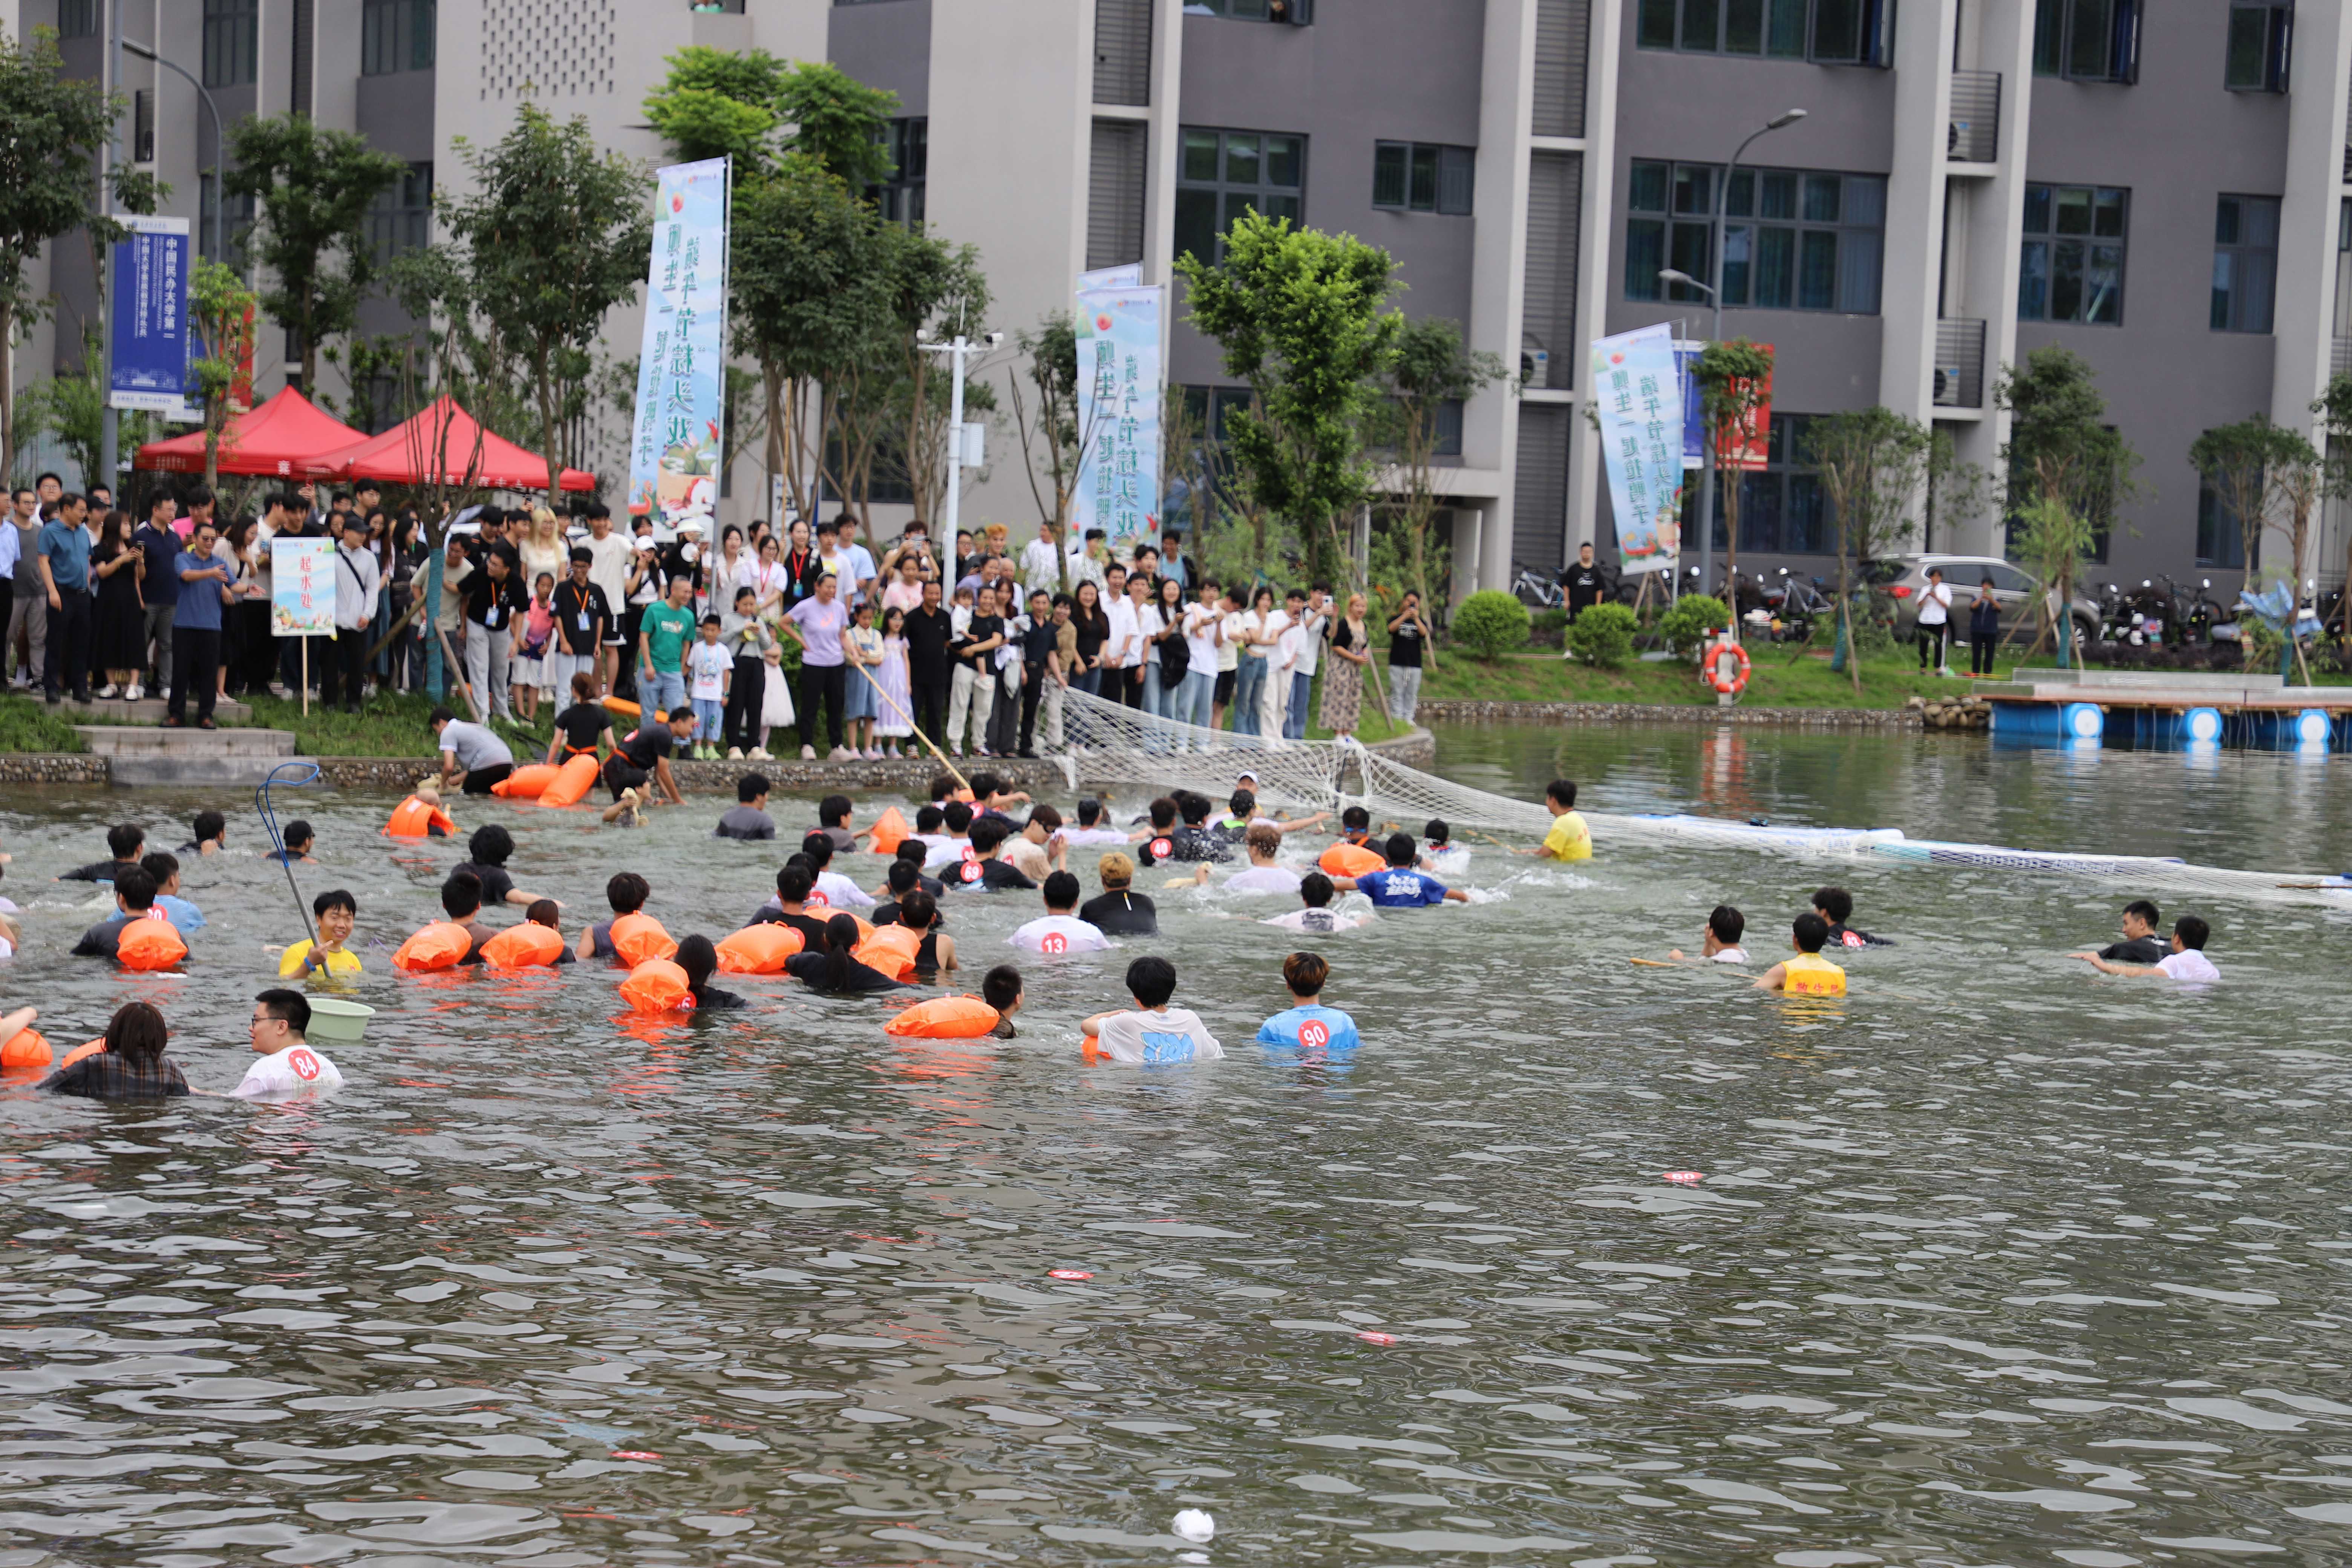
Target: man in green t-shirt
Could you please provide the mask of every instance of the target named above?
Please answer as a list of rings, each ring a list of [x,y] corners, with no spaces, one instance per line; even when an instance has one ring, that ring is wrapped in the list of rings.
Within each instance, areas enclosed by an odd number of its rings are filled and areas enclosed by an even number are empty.
[[[682,574],[669,579],[666,599],[645,609],[640,621],[640,695],[647,719],[657,712],[667,714],[686,705],[683,661],[685,648],[695,637],[696,619],[686,603],[692,592],[691,581]]]

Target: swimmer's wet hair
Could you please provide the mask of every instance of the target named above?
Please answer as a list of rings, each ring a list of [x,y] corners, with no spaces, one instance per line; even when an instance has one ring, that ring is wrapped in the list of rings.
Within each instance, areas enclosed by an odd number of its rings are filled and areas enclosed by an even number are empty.
[[[2127,916],[2137,916],[2145,921],[2153,931],[2160,924],[2160,909],[2153,901],[2142,899],[2134,900],[2126,905],[2122,912]]]
[[[169,1034],[162,1013],[145,1001],[123,1004],[112,1016],[103,1035],[106,1052],[141,1061],[152,1061],[162,1057]]]
[[[835,852],[835,846],[829,835],[818,829],[805,836],[801,845],[801,853],[807,858],[814,869],[821,871],[827,866]]]
[[[1792,923],[1792,933],[1799,949],[1805,953],[1818,953],[1828,940],[1830,923],[1818,914],[1805,913],[1796,917]]]
[[[680,941],[676,957],[678,965],[685,972],[689,990],[698,992],[707,983],[717,968],[718,961],[715,946],[709,937],[699,934],[690,934]]]
[[[1156,1008],[1166,1005],[1173,994],[1178,973],[1170,960],[1157,955],[1147,955],[1134,960],[1128,968],[1125,983],[1133,998],[1146,1007]]]
[[[1136,868],[1134,859],[1125,852],[1112,851],[1102,856],[1098,863],[1098,874],[1103,887],[1108,890],[1124,889],[1130,885]]]
[[[1001,1013],[1020,998],[1024,991],[1023,978],[1019,971],[1010,964],[1001,964],[991,968],[982,980],[982,999],[989,1005]]]
[[[1294,996],[1319,996],[1328,980],[1330,966],[1320,955],[1311,952],[1295,952],[1286,957],[1281,967],[1286,985]]]
[[[952,775],[942,774],[934,777],[929,787],[929,800],[935,805],[944,802],[953,796],[961,786]]]
[[[1256,802],[1254,793],[1246,789],[1236,789],[1229,798],[1229,810],[1234,816],[1245,819],[1254,811]]]
[[[1213,807],[1213,804],[1209,798],[1193,792],[1179,792],[1175,798],[1180,811],[1187,826],[1196,826],[1204,823]]]
[[[915,825],[917,834],[937,834],[944,825],[945,819],[943,810],[936,805],[927,805],[918,809]],[[919,847],[924,848],[928,855],[928,847]]]
[[[780,899],[785,902],[803,902],[814,888],[814,877],[803,866],[788,865],[777,874],[776,883]]]
[[[2175,923],[2174,933],[2186,950],[2202,951],[2210,940],[2210,931],[2208,921],[2200,917],[2184,915]]]
[[[757,772],[740,776],[737,786],[739,804],[748,805],[771,793],[772,786],[771,782],[765,775]]]
[[[1341,820],[1343,828],[1352,830],[1370,829],[1370,816],[1368,809],[1362,806],[1349,806],[1343,811]]]
[[[1042,889],[1043,900],[1049,910],[1064,910],[1075,908],[1080,900],[1083,888],[1075,875],[1066,870],[1056,870],[1045,879]]]
[[[271,988],[259,993],[256,998],[268,1016],[284,1022],[297,1034],[306,1034],[312,1010],[306,997],[301,992],[285,988]]]
[[[1011,835],[1007,824],[1001,817],[988,816],[976,819],[971,825],[971,839],[972,848],[976,854],[984,857],[1002,846]]]
[[[974,818],[974,809],[970,804],[952,800],[942,808],[944,825],[950,834],[961,836],[969,831]]]
[[[1423,836],[1433,848],[1444,846],[1450,841],[1450,826],[1444,819],[1432,818],[1424,826]]]
[[[1271,857],[1280,852],[1284,837],[1277,827],[1265,824],[1255,824],[1248,827],[1244,835],[1244,843],[1248,850]]]
[[[886,872],[886,884],[894,895],[903,895],[919,888],[920,873],[919,863],[901,858],[893,859]]]
[[[341,909],[355,915],[357,907],[354,896],[346,889],[335,889],[317,894],[312,902],[313,917],[321,916],[331,910]]]
[[[206,841],[221,837],[225,831],[226,821],[224,814],[216,810],[205,810],[196,814],[193,822],[194,838],[199,845]]]
[[[996,795],[1003,792],[1003,781],[992,772],[982,771],[971,774],[970,784],[971,792],[977,801],[984,805]]]
[[[1410,867],[1417,857],[1417,847],[1412,836],[1402,832],[1391,834],[1383,847],[1384,858],[1390,866],[1398,868]]]
[[[1744,931],[1745,919],[1741,911],[1728,905],[1718,905],[1710,912],[1707,922],[1708,928],[1719,942],[1734,945],[1738,943]]]
[[[473,873],[461,869],[453,871],[441,886],[440,898],[445,913],[454,921],[462,920],[478,913],[481,906],[482,883]]]
[[[514,852],[515,845],[510,832],[501,825],[487,824],[476,829],[468,838],[468,858],[473,863],[489,867],[502,867]],[[288,839],[289,845],[295,840],[289,826]]]
[[[127,860],[137,855],[144,843],[145,837],[143,829],[137,825],[125,823],[110,827],[107,834],[107,841],[111,857],[118,860]]]
[[[938,906],[935,897],[917,888],[899,900],[900,922],[910,930],[928,931],[938,921]]]
[[[1555,779],[1546,786],[1546,799],[1557,801],[1565,807],[1573,808],[1577,798],[1577,786],[1571,780]]]
[[[1174,825],[1179,811],[1175,799],[1164,796],[1152,800],[1149,808],[1150,820],[1155,828],[1166,830]]]
[[[1825,887],[1816,890],[1811,899],[1812,907],[1821,913],[1828,923],[1843,923],[1850,918],[1853,908],[1853,899],[1848,890],[1833,887]]]
[[[143,911],[152,908],[158,884],[152,875],[136,865],[125,868],[116,874],[113,883],[114,891],[127,909],[135,911]]]
[[[1050,834],[1062,828],[1064,825],[1064,820],[1058,809],[1048,804],[1034,804],[1028,818],[1029,825],[1038,826]]]
[[[307,847],[314,842],[315,835],[311,826],[306,819],[293,819],[287,824],[282,834],[282,843],[289,849]]]
[[[900,862],[909,863],[919,870],[928,858],[929,847],[917,838],[911,836],[899,843],[893,852],[894,863]]]
[[[1312,909],[1325,908],[1330,903],[1335,892],[1335,885],[1329,877],[1319,870],[1308,872],[1301,880],[1299,890],[1304,906]]]
[[[525,909],[525,923],[534,923],[551,928],[560,929],[560,905],[551,899],[541,898],[533,901]]]
[[[845,826],[853,809],[853,803],[848,795],[835,794],[824,797],[819,805],[820,823],[827,827]]]
[[[139,866],[155,879],[160,888],[180,870],[180,863],[175,856],[164,851],[153,851],[142,856]]]
[[[650,889],[648,881],[640,874],[625,871],[615,874],[608,879],[606,893],[609,904],[616,915],[631,913],[641,909],[649,898]]]

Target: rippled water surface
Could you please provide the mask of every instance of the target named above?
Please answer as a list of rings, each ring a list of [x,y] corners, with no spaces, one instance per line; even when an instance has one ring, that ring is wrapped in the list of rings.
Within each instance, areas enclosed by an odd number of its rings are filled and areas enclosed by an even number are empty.
[[[754,1010],[673,1026],[626,1018],[607,970],[395,980],[388,949],[427,916],[455,845],[394,848],[374,834],[389,798],[306,799],[324,848],[300,884],[357,894],[374,1018],[364,1044],[331,1047],[351,1084],[320,1107],[264,1110],[219,1098],[114,1109],[0,1089],[7,1247],[0,1275],[0,1568],[38,1563],[1176,1563],[1857,1564],[2340,1563],[2352,1559],[2352,1273],[2342,915],[2299,906],[2204,903],[2224,982],[2201,992],[2099,977],[2063,952],[2111,936],[2126,888],[2047,879],[1615,844],[1571,871],[1478,849],[1463,881],[1493,896],[1320,940],[1366,1044],[1351,1062],[1286,1059],[1247,1043],[1281,998],[1275,905],[1160,890],[1166,935],[1101,956],[1034,963],[1017,1042],[893,1043],[877,1007],[745,979]],[[1979,741],[1658,730],[1453,731],[1440,771],[1526,795],[1566,773],[1598,808],[1675,809],[2307,871],[2352,865],[2342,762],[1999,751]],[[184,976],[130,977],[61,955],[95,910],[57,870],[102,855],[102,826],[128,815],[175,846],[195,796],[17,791],[0,808],[26,951],[0,966],[0,1007],[37,1001],[52,1040],[80,1041],[131,996],[163,1005],[191,1081],[218,1093],[241,1075],[249,1000],[299,926],[248,809],[187,889],[211,917]],[[507,806],[520,885],[563,899],[574,931],[615,868],[644,871],[672,932],[730,931],[771,888],[778,851],[703,837],[720,804],[704,797],[637,833]],[[1854,957],[1850,998],[1808,1006],[1759,995],[1719,970],[1633,965],[1696,941],[1716,901],[1745,908],[1760,959],[1819,882],[1837,879],[1893,946]],[[1183,1070],[1082,1066],[1075,1034],[1139,950],[1164,952],[1231,1058]],[[993,962],[1030,905],[1008,900],[951,906],[966,961]],[[1205,1545],[1171,1532],[1181,1508],[1215,1515]]]

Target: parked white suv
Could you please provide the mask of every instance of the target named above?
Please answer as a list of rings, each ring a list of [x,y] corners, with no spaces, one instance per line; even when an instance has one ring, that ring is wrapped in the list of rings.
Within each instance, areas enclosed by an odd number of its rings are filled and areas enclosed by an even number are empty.
[[[1951,622],[1953,640],[1965,647],[1970,607],[1981,581],[1989,576],[2000,606],[2004,639],[2021,620],[2028,623],[2021,639],[2032,642],[2041,598],[2033,577],[2002,558],[1940,553],[1919,553],[1869,562],[1863,571],[1866,582],[1888,598],[1896,637],[1906,643],[1914,639],[1918,607],[1930,567],[1940,567],[1952,598]],[[2099,624],[2098,602],[2078,591],[2072,603],[2078,647],[2097,641]]]

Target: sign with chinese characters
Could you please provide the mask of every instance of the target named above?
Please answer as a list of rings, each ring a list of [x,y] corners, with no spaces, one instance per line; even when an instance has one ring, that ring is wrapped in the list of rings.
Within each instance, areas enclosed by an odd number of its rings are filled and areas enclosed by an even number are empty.
[[[1073,500],[1073,524],[1081,539],[1089,529],[1102,528],[1114,553],[1125,558],[1138,542],[1158,544],[1161,419],[1160,286],[1084,291],[1078,295],[1076,319],[1079,386],[1078,427],[1083,447],[1079,479]]]
[[[192,397],[189,307],[191,255],[189,219],[132,215],[119,219],[131,232],[112,247],[115,289],[109,342],[108,405],[112,408],[152,411],[182,422],[202,419],[202,408]]]
[[[272,578],[270,623],[273,637],[333,636],[336,596],[334,544],[330,539],[319,538],[273,538],[269,542]]]
[[[691,518],[710,519],[717,504],[721,466],[730,162],[725,157],[659,169],[633,432],[628,510],[671,529]]]
[[[1679,552],[1682,496],[1685,393],[1670,326],[1662,324],[1593,341],[1591,348],[1592,386],[1623,573],[1672,571]]]

